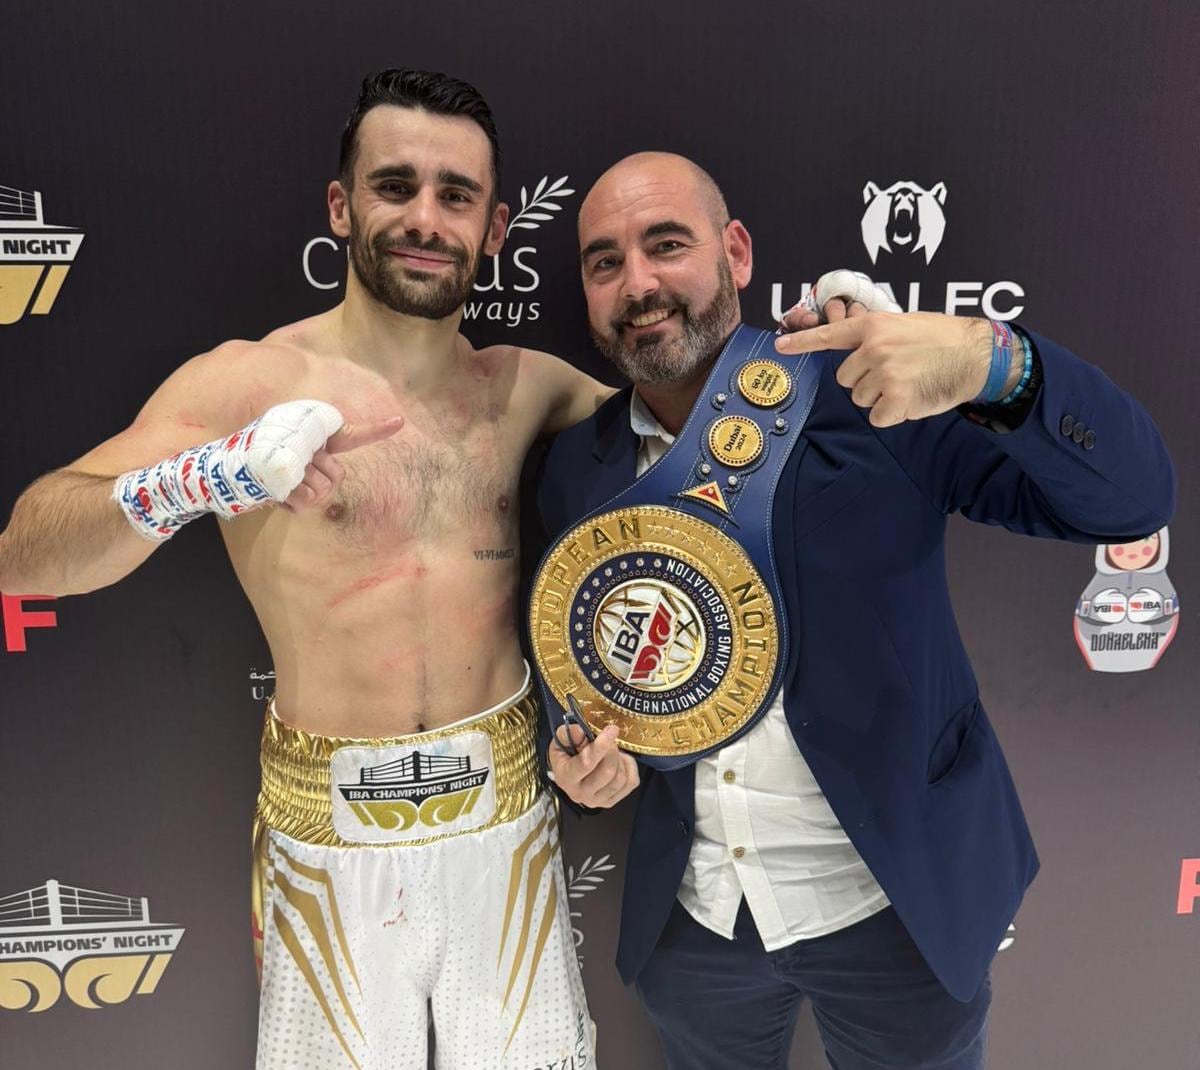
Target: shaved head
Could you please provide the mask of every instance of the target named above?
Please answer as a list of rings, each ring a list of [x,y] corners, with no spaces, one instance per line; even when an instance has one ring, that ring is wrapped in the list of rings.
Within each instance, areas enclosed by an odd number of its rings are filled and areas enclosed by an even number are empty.
[[[580,210],[580,224],[591,205],[624,188],[647,181],[669,182],[681,191],[690,190],[702,205],[715,231],[719,232],[731,219],[722,191],[710,174],[692,160],[674,153],[648,151],[633,154],[620,160],[601,175],[585,198]]]

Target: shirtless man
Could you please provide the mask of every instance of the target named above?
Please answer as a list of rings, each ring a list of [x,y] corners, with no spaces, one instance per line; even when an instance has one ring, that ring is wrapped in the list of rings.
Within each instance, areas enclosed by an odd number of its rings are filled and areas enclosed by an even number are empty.
[[[426,1067],[427,1005],[432,1005],[440,1067],[593,1066],[592,1030],[576,960],[552,805],[538,784],[534,744],[537,714],[516,633],[517,487],[520,465],[534,438],[588,416],[610,391],[556,358],[506,345],[476,350],[458,331],[481,257],[501,250],[509,209],[498,202],[496,133],[488,106],[472,87],[443,75],[393,69],[368,78],[343,135],[340,176],[327,188],[331,228],[351,249],[345,301],[324,314],[278,329],[259,342],[231,341],[185,363],[155,392],[130,427],[23,493],[0,540],[0,590],[60,595],[86,593],[122,579],[190,519],[215,511],[231,561],[270,643],[279,686],[263,731],[263,781],[255,827],[255,926],[262,945],[259,1069]],[[400,887],[408,925],[388,927]]]

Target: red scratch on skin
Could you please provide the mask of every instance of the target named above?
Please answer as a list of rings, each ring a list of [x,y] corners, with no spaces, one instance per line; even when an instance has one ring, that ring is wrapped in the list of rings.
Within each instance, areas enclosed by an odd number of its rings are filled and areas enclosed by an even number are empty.
[[[393,579],[403,578],[420,579],[426,574],[427,568],[422,565],[401,564],[380,570],[359,579],[327,603],[327,608],[332,609],[353,596],[375,588]]]

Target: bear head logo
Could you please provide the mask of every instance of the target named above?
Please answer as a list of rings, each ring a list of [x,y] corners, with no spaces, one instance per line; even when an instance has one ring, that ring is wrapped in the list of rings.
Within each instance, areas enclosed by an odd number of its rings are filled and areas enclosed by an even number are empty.
[[[874,182],[867,182],[862,194],[866,205],[861,224],[863,241],[872,263],[876,262],[879,251],[913,253],[924,249],[926,264],[931,261],[942,240],[945,227],[945,217],[942,210],[948,190],[941,181],[928,191],[911,181],[899,181],[882,190]]]

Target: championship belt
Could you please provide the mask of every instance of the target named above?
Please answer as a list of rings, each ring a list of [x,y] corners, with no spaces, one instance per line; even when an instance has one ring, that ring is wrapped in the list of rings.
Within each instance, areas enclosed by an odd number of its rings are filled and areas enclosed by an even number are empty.
[[[612,723],[620,726],[620,745],[654,768],[669,770],[692,763],[743,734],[765,713],[783,678],[789,631],[772,546],[772,509],[776,485],[812,407],[819,381],[820,357],[778,357],[771,344],[775,334],[742,325],[729,338],[685,424],[669,450],[630,487],[559,536],[540,564],[534,581],[530,619],[531,642],[552,727],[564,722],[564,706],[575,705],[592,732]]]

